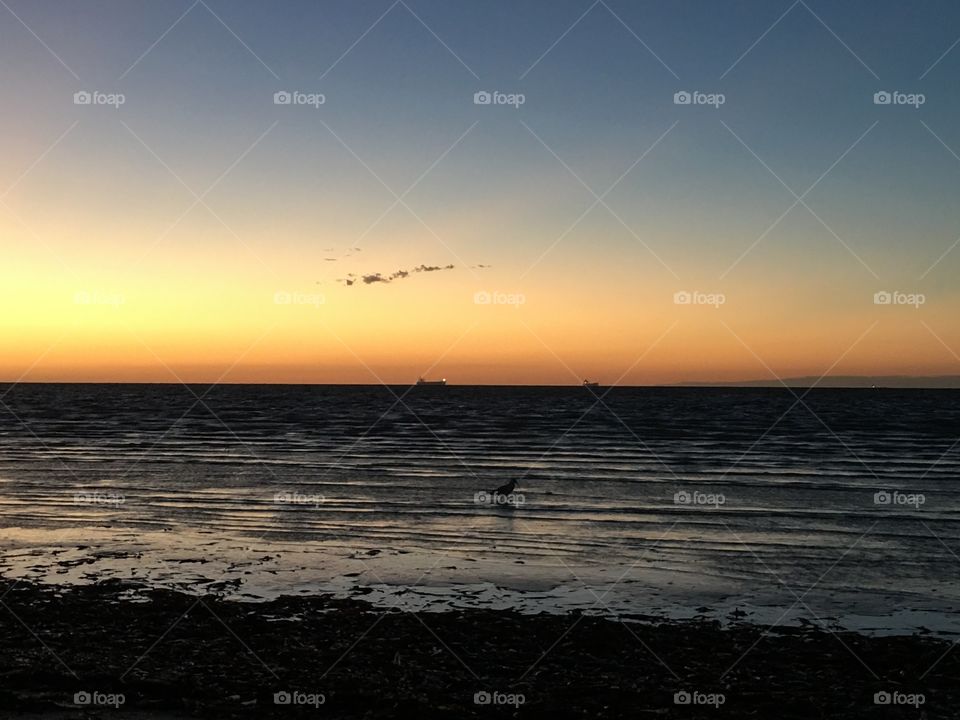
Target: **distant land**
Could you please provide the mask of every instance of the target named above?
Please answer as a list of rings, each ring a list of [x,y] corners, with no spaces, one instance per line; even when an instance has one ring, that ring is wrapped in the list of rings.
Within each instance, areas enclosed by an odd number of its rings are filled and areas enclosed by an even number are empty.
[[[829,376],[821,378],[816,376],[804,376],[791,378],[751,380],[723,382],[684,382],[673,385],[677,387],[780,387],[786,386],[804,388],[812,386],[830,388],[869,388],[875,386],[879,388],[899,388],[960,389],[960,375],[932,376],[915,376],[896,375],[892,376]]]

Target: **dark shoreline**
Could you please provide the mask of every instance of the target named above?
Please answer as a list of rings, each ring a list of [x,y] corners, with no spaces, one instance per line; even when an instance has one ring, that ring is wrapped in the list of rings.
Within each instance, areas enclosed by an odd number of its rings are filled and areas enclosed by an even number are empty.
[[[325,597],[286,597],[263,604],[241,603],[110,582],[70,589],[0,581],[0,714],[4,717],[208,717],[227,718],[299,716],[353,718],[529,717],[534,718],[740,717],[819,718],[960,717],[960,656],[947,641],[923,636],[871,637],[848,632],[834,634],[818,629],[765,629],[748,625],[725,628],[708,621],[667,622],[630,618],[610,619],[576,614],[525,616],[510,612],[478,610],[417,614],[379,610],[363,602]],[[73,706],[75,692],[125,695],[121,708]],[[923,693],[921,707],[875,705],[875,692]],[[725,696],[721,706],[674,704],[674,693],[685,691]],[[288,691],[325,698],[321,706],[275,705],[274,693]],[[525,696],[521,706],[475,704],[474,695],[483,691]]]

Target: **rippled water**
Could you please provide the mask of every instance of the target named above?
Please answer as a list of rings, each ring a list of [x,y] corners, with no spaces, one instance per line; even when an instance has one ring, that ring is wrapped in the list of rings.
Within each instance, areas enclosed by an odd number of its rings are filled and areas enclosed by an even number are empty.
[[[606,588],[621,607],[644,607],[669,584],[677,597],[769,607],[816,605],[834,615],[889,615],[906,610],[949,614],[960,599],[960,499],[958,495],[960,392],[920,390],[811,390],[674,388],[586,388],[260,386],[19,385],[0,388],[0,536],[7,552],[4,574],[80,580],[73,565],[57,568],[55,561],[86,536],[103,555],[86,564],[85,578],[127,573],[151,580],[189,581],[199,561],[208,576],[237,577],[253,596],[296,588],[344,574],[349,559],[371,553],[358,570],[367,585],[420,581],[421,586],[513,587],[519,590]],[[518,477],[522,504],[504,507],[475,502],[475,492],[497,486]],[[244,551],[266,553],[271,562],[243,562]],[[713,501],[705,505],[677,503],[677,495]],[[128,567],[116,561],[125,548],[136,552]]]

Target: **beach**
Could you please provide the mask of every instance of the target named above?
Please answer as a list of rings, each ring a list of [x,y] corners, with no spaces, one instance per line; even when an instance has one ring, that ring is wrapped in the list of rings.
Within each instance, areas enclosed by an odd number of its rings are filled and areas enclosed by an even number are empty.
[[[953,489],[956,462],[944,453],[957,429],[953,391],[814,391],[806,402],[835,429],[827,433],[813,414],[794,410],[791,392],[766,389],[613,389],[605,401],[616,415],[591,413],[597,398],[584,388],[443,388],[412,394],[398,410],[384,388],[233,386],[212,389],[203,410],[172,386],[14,386],[7,401],[26,425],[9,424],[0,441],[0,627],[3,633],[2,712],[43,717],[398,717],[831,717],[954,717],[960,596],[955,570],[959,507]],[[507,478],[520,479],[511,496],[493,501],[490,492]],[[878,418],[866,430],[863,413]]]
[[[579,613],[527,616],[508,611],[464,610],[440,613],[380,609],[361,601],[311,596],[251,604],[114,582],[68,589],[5,582],[0,616],[2,703],[6,716],[80,717],[335,717],[339,718],[554,717],[756,717],[811,718],[956,717],[960,690],[955,681],[960,662],[949,641],[923,636],[874,637],[813,627],[771,629],[751,624],[726,626],[705,620],[669,621],[640,617],[598,617]],[[75,705],[76,693],[113,705]]]

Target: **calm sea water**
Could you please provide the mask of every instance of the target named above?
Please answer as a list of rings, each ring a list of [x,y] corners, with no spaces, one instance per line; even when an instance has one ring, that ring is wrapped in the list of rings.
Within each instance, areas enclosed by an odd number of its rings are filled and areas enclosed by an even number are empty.
[[[5,576],[81,583],[116,576],[187,587],[233,580],[227,590],[251,597],[328,588],[360,589],[376,597],[414,584],[420,596],[539,607],[588,606],[638,610],[737,606],[777,619],[780,609],[821,618],[908,617],[907,625],[942,625],[960,603],[960,446],[960,391],[814,389],[799,400],[787,389],[634,388],[592,391],[584,388],[261,386],[23,385],[0,387],[0,538]],[[479,503],[475,494],[519,478],[514,505]]]

